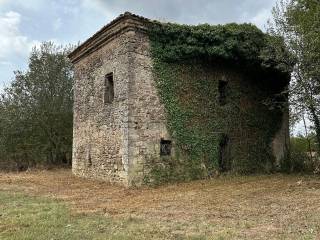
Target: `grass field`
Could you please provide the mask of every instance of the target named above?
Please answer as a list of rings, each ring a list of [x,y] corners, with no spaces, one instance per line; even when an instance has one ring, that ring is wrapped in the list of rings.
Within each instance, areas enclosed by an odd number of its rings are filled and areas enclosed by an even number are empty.
[[[25,173],[0,173],[0,239],[28,239],[32,240],[43,239],[167,239],[320,239],[320,177],[310,176],[269,175],[242,177],[230,177],[226,176],[215,179],[168,185],[155,188],[127,189],[121,187],[111,186],[102,182],[81,179],[73,176],[68,170],[57,170],[53,171],[33,171]]]

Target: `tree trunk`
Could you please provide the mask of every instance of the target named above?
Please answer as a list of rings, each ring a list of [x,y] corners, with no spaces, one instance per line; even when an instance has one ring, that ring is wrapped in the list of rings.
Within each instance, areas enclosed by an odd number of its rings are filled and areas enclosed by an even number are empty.
[[[316,110],[314,106],[313,105],[309,107],[309,110],[311,114],[315,129],[317,142],[317,151],[320,152],[320,120],[316,112]]]
[[[305,137],[307,140],[308,144],[308,148],[310,156],[309,156],[311,163],[312,161],[312,155],[311,140],[309,139],[309,135],[308,133],[305,119],[304,114],[303,112],[302,117],[303,121],[305,130]]]

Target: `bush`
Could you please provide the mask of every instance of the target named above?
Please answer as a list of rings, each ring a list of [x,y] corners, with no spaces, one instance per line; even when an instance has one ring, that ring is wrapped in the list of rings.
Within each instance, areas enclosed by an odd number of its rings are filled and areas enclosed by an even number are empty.
[[[312,154],[310,154],[310,150],[308,146],[308,139],[304,137],[300,136],[299,137],[295,137],[291,138],[290,147],[290,156],[287,161],[284,161],[281,165],[281,169],[285,172],[293,173],[291,172],[300,173],[319,173],[320,167],[320,163],[318,153],[312,148],[313,144],[311,142],[311,150]]]

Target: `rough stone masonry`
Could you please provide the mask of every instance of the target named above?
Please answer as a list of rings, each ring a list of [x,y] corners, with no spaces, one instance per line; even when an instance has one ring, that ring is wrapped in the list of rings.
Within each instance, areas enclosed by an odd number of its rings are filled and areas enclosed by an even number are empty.
[[[150,49],[150,42],[146,30],[146,19],[126,12],[104,27],[72,52],[69,56],[75,67],[74,102],[73,153],[72,169],[74,174],[82,177],[98,179],[127,186],[141,185],[150,172],[153,163],[166,164],[168,155],[175,155],[174,141],[171,137],[166,126],[166,115],[164,106],[160,100],[152,70],[152,59]],[[275,158],[279,160],[286,154],[288,141],[288,118],[285,112],[281,128],[273,140],[272,147]]]

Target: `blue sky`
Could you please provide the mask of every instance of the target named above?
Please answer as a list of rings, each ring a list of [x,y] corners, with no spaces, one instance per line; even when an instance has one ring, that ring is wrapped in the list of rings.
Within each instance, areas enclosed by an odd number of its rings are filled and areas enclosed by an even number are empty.
[[[263,29],[268,19],[271,15],[271,10],[277,0],[171,0],[142,0],[138,1],[122,0],[14,0],[0,0],[0,90],[12,80],[14,70],[24,70],[27,66],[29,53],[33,46],[39,45],[43,41],[53,41],[59,44],[65,44],[81,42],[89,37],[104,25],[123,12],[128,11],[154,19],[190,24],[208,23],[213,24],[232,22],[251,22]]]

